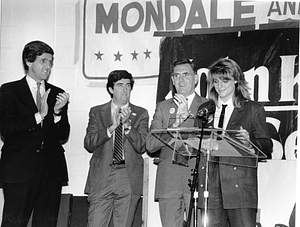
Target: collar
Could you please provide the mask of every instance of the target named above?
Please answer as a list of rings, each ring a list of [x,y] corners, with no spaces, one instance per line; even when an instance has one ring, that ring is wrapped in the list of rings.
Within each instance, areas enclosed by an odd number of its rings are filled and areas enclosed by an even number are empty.
[[[120,109],[127,108],[129,106],[129,102],[124,105],[120,107],[117,106],[113,101],[112,99],[111,102],[112,113],[116,111],[120,108]]]
[[[190,95],[185,98],[188,100],[188,108],[189,108],[195,96],[195,92]]]
[[[227,105],[229,107],[233,107],[233,102],[232,97],[228,100],[225,102],[223,102],[220,98],[219,96],[218,98],[218,103],[217,107],[220,108],[223,106],[221,105]]]
[[[32,87],[35,88],[37,87],[37,82],[32,78],[28,75],[26,75],[26,80],[30,88]],[[43,79],[41,82],[41,86],[44,87],[45,87],[45,83]]]

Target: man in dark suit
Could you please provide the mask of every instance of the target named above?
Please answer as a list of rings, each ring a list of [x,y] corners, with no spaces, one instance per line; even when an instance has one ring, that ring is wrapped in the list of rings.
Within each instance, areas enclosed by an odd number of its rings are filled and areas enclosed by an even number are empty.
[[[33,216],[32,227],[54,227],[56,225],[60,202],[62,185],[67,183],[68,179],[66,162],[61,141],[66,141],[69,135],[70,126],[68,121],[67,112],[67,104],[69,99],[69,95],[59,88],[47,82],[53,63],[53,57],[54,53],[52,48],[46,44],[40,41],[34,41],[25,45],[22,57],[26,76],[20,80],[8,83],[2,85],[0,91],[0,129],[4,144],[2,150],[0,165],[0,181],[3,185],[4,201],[2,227],[25,227],[33,211]]]
[[[209,97],[216,102],[216,111],[214,115],[213,127],[237,131],[232,137],[248,148],[251,152],[261,156],[259,149],[267,156],[264,158],[271,158],[272,148],[273,144],[268,132],[264,107],[258,103],[250,100],[250,96],[248,84],[242,71],[236,62],[230,59],[223,58],[218,60],[209,67],[208,79],[209,89]],[[212,227],[227,227],[228,225],[232,227],[255,227],[258,198],[257,165],[258,160],[255,156],[251,157],[216,157],[212,156],[209,163],[208,186],[209,197],[208,198],[208,219],[207,226]],[[199,168],[199,206],[203,211],[204,207],[204,197],[206,173],[206,158],[201,156]]]
[[[158,161],[157,159],[158,166],[156,178],[155,198],[159,203],[160,216],[163,227],[182,227],[184,222],[184,213],[188,214],[191,192],[187,181],[192,178],[191,171],[195,166],[195,159],[189,159],[189,167],[173,164],[172,158],[173,156],[173,150],[167,146],[153,135],[150,133],[147,135],[146,146],[148,153],[154,153],[161,149]],[[193,127],[197,110],[200,105],[207,101],[207,99],[199,96],[195,91],[195,88],[198,82],[198,76],[193,62],[188,59],[181,59],[173,63],[172,82],[176,89],[176,93],[173,98],[158,103],[153,118],[150,129],[162,129],[184,127]]]
[[[149,117],[147,109],[134,105],[129,102],[132,89],[134,84],[134,80],[131,74],[124,70],[115,70],[108,75],[107,90],[112,99],[108,102],[91,108],[89,115],[89,120],[84,141],[84,146],[88,152],[93,153],[90,163],[90,168],[84,193],[88,194],[89,209],[88,216],[88,227],[107,227],[112,217],[114,227],[131,227],[134,219],[134,215],[143,190],[143,169],[144,161],[142,155],[145,151],[145,141],[148,130]],[[120,156],[116,156],[116,149],[113,144],[118,141],[116,133],[119,128],[123,137],[120,139],[122,148]]]

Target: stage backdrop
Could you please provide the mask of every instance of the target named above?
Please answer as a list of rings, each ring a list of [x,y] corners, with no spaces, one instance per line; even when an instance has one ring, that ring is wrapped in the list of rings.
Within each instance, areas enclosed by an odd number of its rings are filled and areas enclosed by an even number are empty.
[[[267,119],[274,144],[273,159],[295,159],[296,150],[298,103],[298,67],[300,2],[282,1],[200,0],[162,0],[158,1],[106,0],[85,0],[83,8],[83,43],[82,70],[85,82],[102,81],[106,79],[110,71],[119,68],[124,68],[131,72],[138,80],[159,77],[157,92],[157,102],[167,98],[172,88],[170,77],[173,62],[179,58],[186,57],[194,59],[201,80],[196,91],[203,96],[207,96],[206,85],[206,79],[207,67],[214,61],[221,57],[228,57],[234,60],[241,66],[252,89],[252,99],[264,105],[267,112]]]
[[[227,57],[233,59],[240,65],[251,88],[252,95],[252,99],[264,105],[266,111],[269,128],[274,144],[273,159],[294,159],[296,151],[298,104],[298,61],[299,39],[299,28],[284,28],[282,29],[260,30],[239,32],[191,35],[185,35],[181,37],[168,37],[161,43],[161,58],[159,79],[157,101],[163,100],[171,92],[173,87],[170,81],[170,76],[172,68],[172,62],[183,57],[193,59],[200,78],[200,82],[196,90],[202,96],[206,97],[207,93],[207,88],[206,77],[209,65],[221,57]]]
[[[201,96],[207,96],[206,74],[211,63],[221,57],[227,57],[236,61],[241,67],[252,90],[252,99],[264,105],[267,115],[267,120],[274,145],[273,159],[296,159],[298,102],[299,29],[300,9],[300,2],[284,1],[256,0],[251,1],[233,0],[144,0],[137,1],[128,0],[85,0],[83,8],[83,43],[81,84],[104,84],[108,74],[112,70],[120,68],[126,69],[132,73],[137,81],[145,85],[153,83],[154,79],[158,79],[156,102],[171,97],[173,87],[170,82],[170,76],[173,62],[178,59],[184,57],[193,59],[198,70],[200,81],[196,90]],[[260,206],[263,226],[269,226],[274,214],[266,212],[272,204],[272,200],[264,202],[260,193]],[[150,215],[158,215],[158,205],[153,203],[153,191],[155,179],[151,179],[149,188],[148,221],[154,220]],[[290,214],[290,206],[283,208],[286,216]],[[273,198],[279,195],[271,191],[269,195]],[[146,108],[150,103],[143,103]],[[158,224],[149,226],[160,226]]]

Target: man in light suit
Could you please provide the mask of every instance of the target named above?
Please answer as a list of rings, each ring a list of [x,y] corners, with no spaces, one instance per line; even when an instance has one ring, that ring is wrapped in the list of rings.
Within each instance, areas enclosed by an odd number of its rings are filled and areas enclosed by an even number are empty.
[[[250,100],[250,96],[248,84],[242,71],[236,62],[230,59],[222,58],[210,65],[208,75],[209,93],[209,97],[216,102],[216,110],[212,124],[213,128],[222,128],[228,130],[234,130],[237,132],[231,136],[248,148],[254,153],[261,156],[259,149],[267,156],[264,158],[271,158],[272,148],[273,144],[268,131],[264,107],[255,101]],[[258,202],[257,159],[255,156],[249,157],[216,157],[212,156],[210,160],[209,167],[208,190],[209,194],[208,201],[208,221],[207,226],[212,227],[227,227],[228,225],[232,227],[256,227],[256,214]],[[206,158],[201,156],[199,168],[199,207],[204,210],[204,196],[206,173]],[[222,114],[222,105],[226,105],[223,124],[219,125],[219,120]]]
[[[33,212],[32,227],[55,227],[57,220],[60,202],[62,185],[65,185],[68,181],[68,176],[64,150],[61,143],[67,140],[69,135],[70,127],[67,114],[67,106],[70,95],[61,89],[47,82],[53,63],[53,57],[54,53],[52,48],[46,44],[40,41],[34,41],[27,44],[24,48],[22,58],[26,75],[23,79],[9,83],[3,84],[0,90],[0,128],[4,143],[1,156],[0,165],[0,181],[3,185],[4,201],[2,227],[26,227],[32,212]]]
[[[136,209],[142,194],[143,184],[143,159],[142,155],[145,151],[145,141],[148,130],[149,117],[147,109],[134,105],[129,102],[132,89],[134,84],[134,80],[131,74],[124,70],[115,70],[108,75],[107,90],[112,99],[108,102],[91,108],[89,115],[89,120],[84,141],[84,146],[88,152],[93,153],[90,163],[90,167],[85,189],[85,193],[88,194],[89,209],[88,216],[88,227],[107,227],[112,217],[114,227],[131,227],[133,222]],[[115,132],[121,120],[123,124],[122,129],[124,135],[122,160],[116,160],[113,154],[114,150]]]
[[[173,150],[168,147],[154,136],[150,133],[147,135],[146,146],[148,153],[154,153],[161,149],[159,154],[157,174],[156,177],[155,198],[159,203],[160,216],[163,227],[182,227],[184,222],[184,212],[188,213],[189,207],[191,191],[188,185],[188,180],[192,178],[191,171],[195,166],[195,159],[189,160],[189,167],[173,164],[172,160]],[[198,82],[198,76],[194,64],[188,59],[182,59],[175,62],[171,79],[176,89],[176,93],[173,98],[158,103],[153,118],[150,129],[161,129],[183,127],[193,127],[196,114],[198,107],[203,103],[207,101],[207,99],[199,96],[195,91],[195,88]]]

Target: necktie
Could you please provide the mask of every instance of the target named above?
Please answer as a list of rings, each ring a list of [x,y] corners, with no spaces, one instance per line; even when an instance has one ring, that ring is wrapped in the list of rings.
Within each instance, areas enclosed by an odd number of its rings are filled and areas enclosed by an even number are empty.
[[[39,82],[37,83],[37,87],[36,102],[38,110],[39,112],[41,109],[41,96],[40,89],[41,83]]]
[[[114,148],[113,159],[117,162],[121,162],[119,161],[123,160],[123,129],[122,124],[123,126],[122,119],[121,117],[120,119],[120,123],[118,127],[116,128],[115,133],[114,144]]]
[[[223,128],[224,117],[225,113],[225,108],[228,106],[226,105],[222,105],[222,108],[219,120],[218,126],[219,128]]]

